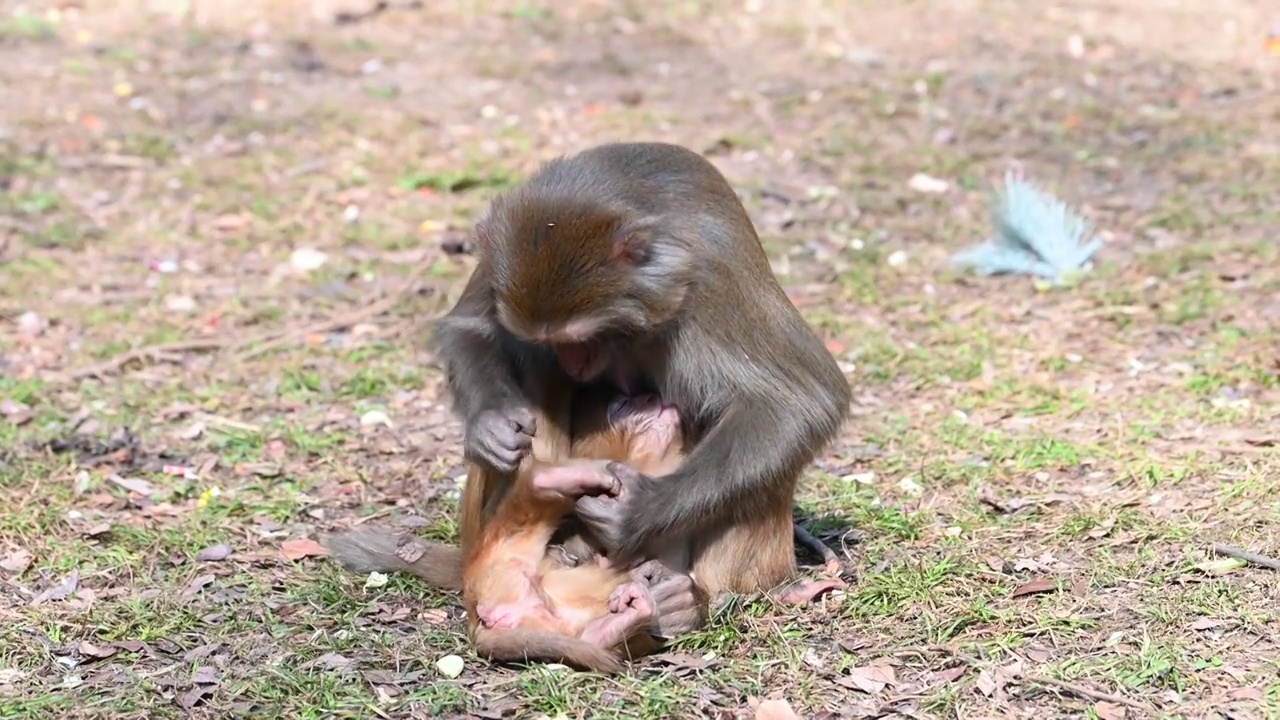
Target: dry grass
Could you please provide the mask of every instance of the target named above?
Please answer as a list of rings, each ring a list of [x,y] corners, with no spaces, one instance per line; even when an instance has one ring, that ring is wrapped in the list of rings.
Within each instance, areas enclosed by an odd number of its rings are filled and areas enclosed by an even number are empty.
[[[1265,3],[1061,3],[1041,14],[1022,2],[761,4],[580,2],[430,4],[336,27],[281,8],[255,26],[206,2],[183,20],[145,19],[132,5],[97,3],[52,19],[0,3],[0,415],[0,580],[0,716],[753,717],[752,698],[784,697],[802,717],[1276,717],[1280,712],[1275,571],[1224,567],[1209,549],[1217,541],[1280,556],[1277,442],[1280,188],[1279,57],[1264,53]],[[799,512],[855,569],[848,589],[797,609],[744,599],[665,656],[613,681],[538,668],[497,670],[469,655],[455,599],[399,578],[377,589],[319,559],[286,560],[280,543],[369,517],[451,540],[460,435],[421,337],[469,272],[465,228],[487,197],[550,156],[613,138],[667,139],[707,151],[742,192],[791,294],[846,365],[856,394],[855,419],[803,482]],[[947,268],[949,254],[984,238],[988,185],[1016,162],[1107,230],[1097,269],[1070,287],[1042,291],[1025,279],[973,279]],[[946,195],[921,195],[906,187],[916,171],[950,181]],[[442,679],[433,661],[450,652],[469,658],[461,678]],[[116,370],[100,363],[159,344]],[[1085,38],[1082,58],[1066,51],[1074,33]]]

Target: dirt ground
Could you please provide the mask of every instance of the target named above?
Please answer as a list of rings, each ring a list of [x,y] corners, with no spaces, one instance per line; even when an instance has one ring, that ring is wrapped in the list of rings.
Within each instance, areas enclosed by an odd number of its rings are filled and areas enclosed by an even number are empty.
[[[1279,558],[1280,270],[1280,39],[1280,11],[1266,2],[1083,1],[715,2],[390,2],[382,12],[333,20],[336,6],[62,2],[0,5],[0,717],[775,718],[825,718],[1280,718],[1280,572],[1214,554],[1216,542]],[[668,652],[612,679],[547,667],[496,668],[471,654],[456,597],[405,580],[358,577],[313,554],[316,533],[368,522],[453,541],[461,438],[423,338],[471,269],[468,227],[487,199],[550,157],[611,139],[668,139],[707,153],[741,192],[787,290],[841,361],[856,391],[852,421],[802,481],[796,516],[847,561],[846,587],[795,607],[742,597]],[[1024,278],[979,278],[950,267],[951,255],[986,238],[991,184],[1015,166],[1088,215],[1107,241],[1088,274],[1060,288]],[[455,678],[436,663],[452,653],[465,661]],[[946,182],[923,192],[917,172]]]

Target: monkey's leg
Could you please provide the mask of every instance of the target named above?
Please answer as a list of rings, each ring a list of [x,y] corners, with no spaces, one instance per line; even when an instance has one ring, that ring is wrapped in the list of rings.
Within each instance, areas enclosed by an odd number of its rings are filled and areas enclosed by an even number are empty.
[[[587,624],[580,637],[583,641],[600,648],[612,648],[623,644],[629,636],[648,630],[655,616],[656,606],[649,588],[639,582],[630,582],[621,585],[614,589],[609,598],[609,614],[594,620]]]

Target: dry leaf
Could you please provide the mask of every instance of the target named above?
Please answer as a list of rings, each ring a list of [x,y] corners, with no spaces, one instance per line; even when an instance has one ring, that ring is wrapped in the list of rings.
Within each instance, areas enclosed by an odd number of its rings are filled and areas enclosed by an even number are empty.
[[[1081,579],[1073,583],[1071,590],[1072,595],[1079,598],[1084,598],[1088,596],[1088,580],[1084,579]]]
[[[1200,631],[1207,630],[1219,627],[1225,624],[1224,621],[1207,618],[1203,618],[1196,621],[1189,626],[1193,630]]]
[[[968,667],[964,665],[957,665],[959,666],[935,672],[933,677],[936,682],[943,683],[950,683],[957,680],[967,673]]]
[[[309,557],[328,555],[328,551],[322,546],[314,540],[307,538],[286,540],[282,543],[281,548],[282,555],[287,559],[292,560],[300,560]]]
[[[1226,574],[1245,567],[1247,564],[1244,560],[1228,557],[1199,563],[1195,567],[1199,570],[1207,574]]]
[[[1230,691],[1229,696],[1234,700],[1250,701],[1260,703],[1265,701],[1265,694],[1262,689],[1254,687],[1243,687]]]
[[[135,478],[124,478],[118,475],[112,474],[107,479],[111,482],[131,492],[144,496],[149,496],[157,492],[156,488],[146,481]]]
[[[0,569],[11,574],[19,574],[25,571],[30,565],[32,561],[32,555],[24,549],[16,549],[8,552],[0,562]]]
[[[850,671],[848,678],[858,689],[871,694],[877,693],[884,689],[886,685],[891,685],[896,683],[894,668],[887,666],[874,665],[855,668]]]
[[[658,662],[678,668],[698,670],[703,669],[711,663],[704,657],[686,653],[664,653],[654,657]]]
[[[982,670],[976,682],[977,689],[985,696],[990,697],[997,691],[997,684],[993,675],[986,670]]]
[[[194,595],[201,591],[204,587],[213,583],[217,578],[213,575],[202,575],[193,579],[181,593],[181,597],[189,597]]]
[[[39,605],[45,602],[57,600],[65,600],[73,594],[78,587],[78,571],[72,570],[66,579],[58,585],[50,588],[39,594],[31,601],[31,605]]]
[[[146,647],[145,643],[138,641],[119,641],[114,643],[115,647],[130,652],[138,653],[143,651]]]
[[[117,648],[110,645],[100,647],[86,641],[81,641],[78,645],[78,651],[81,656],[86,658],[101,659],[110,657],[117,652]]]
[[[354,661],[338,653],[327,653],[317,658],[307,665],[314,667],[318,667],[330,670],[345,670],[352,666]]]
[[[215,690],[215,686],[203,685],[197,685],[178,699],[179,705],[186,710],[191,710],[207,696],[211,696]]]
[[[1114,518],[1109,518],[1088,532],[1087,536],[1092,539],[1099,539],[1109,534],[1114,527],[1116,522]]]
[[[755,716],[756,720],[799,720],[799,716],[794,711],[786,700],[780,699],[770,699],[761,701],[757,707]]]
[[[1099,720],[1124,720],[1126,716],[1126,710],[1123,705],[1100,701],[1095,704],[1093,709]]]
[[[112,527],[111,522],[102,522],[89,527],[81,531],[81,533],[84,537],[93,538],[109,533]]]
[[[1024,653],[1028,659],[1036,663],[1044,663],[1048,661],[1051,654],[1047,649],[1036,647],[1026,647]]]
[[[1058,587],[1056,581],[1046,578],[1040,578],[1027,583],[1017,588],[1011,593],[1010,598],[1016,598],[1028,595],[1053,591]]]
[[[195,558],[197,561],[208,562],[215,562],[223,560],[230,556],[232,552],[232,548],[225,544],[220,544],[199,550]]]
[[[778,595],[778,601],[785,604],[800,604],[812,601],[833,590],[847,587],[843,581],[835,579],[818,581],[810,580],[803,580],[787,588]]]

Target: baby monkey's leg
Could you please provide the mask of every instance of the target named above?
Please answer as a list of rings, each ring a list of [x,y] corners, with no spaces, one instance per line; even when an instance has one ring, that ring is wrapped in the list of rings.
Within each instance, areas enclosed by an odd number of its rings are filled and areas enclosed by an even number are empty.
[[[544,466],[535,470],[531,480],[532,489],[536,497],[543,500],[552,501],[560,500],[571,501],[585,495],[616,494],[618,490],[618,482],[611,473],[605,471],[610,462],[602,460],[571,460],[555,465]]]
[[[581,636],[582,640],[597,647],[608,649],[620,646],[630,637],[639,633],[648,631],[652,623],[656,607],[649,589],[641,583],[632,581],[621,585],[614,589],[609,598],[609,614],[591,621],[583,630]]]

